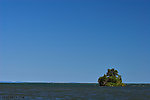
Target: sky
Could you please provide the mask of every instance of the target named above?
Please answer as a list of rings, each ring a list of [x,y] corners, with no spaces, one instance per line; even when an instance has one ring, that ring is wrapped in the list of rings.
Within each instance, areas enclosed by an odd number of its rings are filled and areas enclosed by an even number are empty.
[[[108,68],[116,68],[122,76],[123,82],[128,83],[128,82],[135,83],[149,83],[150,81],[150,8],[150,0],[0,0],[0,81],[13,81],[36,82],[68,82],[97,83],[98,78],[106,73]]]

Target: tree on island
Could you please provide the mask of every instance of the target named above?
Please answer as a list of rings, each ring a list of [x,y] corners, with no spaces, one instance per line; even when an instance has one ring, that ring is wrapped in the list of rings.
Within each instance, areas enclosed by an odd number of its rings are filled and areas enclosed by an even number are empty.
[[[124,82],[123,84],[122,81],[121,75],[118,74],[118,71],[113,68],[112,69],[108,69],[108,72],[106,74],[105,73],[103,77],[99,77],[98,82],[100,86],[125,86]]]

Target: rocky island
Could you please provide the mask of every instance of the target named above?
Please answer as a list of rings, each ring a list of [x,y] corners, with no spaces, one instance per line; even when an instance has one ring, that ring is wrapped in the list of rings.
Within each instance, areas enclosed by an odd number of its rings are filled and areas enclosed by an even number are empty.
[[[118,74],[118,71],[113,68],[112,69],[108,69],[108,72],[101,77],[99,77],[98,82],[100,86],[125,86],[124,82],[123,84],[122,81],[121,75]]]

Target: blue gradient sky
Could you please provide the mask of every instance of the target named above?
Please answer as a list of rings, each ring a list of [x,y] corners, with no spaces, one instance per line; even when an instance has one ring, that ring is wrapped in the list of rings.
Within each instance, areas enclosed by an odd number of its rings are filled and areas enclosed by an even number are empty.
[[[1,0],[0,3],[0,81],[40,81],[47,82],[45,81],[56,82],[97,82],[98,77],[106,73],[107,69],[112,67],[118,69],[123,78],[123,82],[150,82],[150,9],[150,0],[78,0]]]

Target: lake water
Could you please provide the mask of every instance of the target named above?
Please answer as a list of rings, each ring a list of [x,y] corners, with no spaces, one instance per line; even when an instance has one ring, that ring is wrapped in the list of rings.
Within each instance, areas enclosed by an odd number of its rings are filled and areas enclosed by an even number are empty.
[[[150,100],[150,84],[129,84],[125,87],[99,87],[98,84],[90,83],[48,83],[0,83],[0,100]]]

